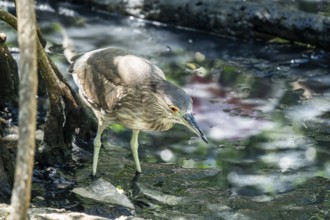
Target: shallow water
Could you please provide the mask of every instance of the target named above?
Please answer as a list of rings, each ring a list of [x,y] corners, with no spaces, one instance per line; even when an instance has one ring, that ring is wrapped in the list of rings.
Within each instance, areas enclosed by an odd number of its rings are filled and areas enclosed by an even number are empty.
[[[330,178],[330,119],[330,80],[329,53],[322,50],[287,44],[273,44],[265,42],[243,42],[239,40],[226,39],[190,30],[179,29],[154,22],[148,22],[131,17],[121,18],[90,11],[73,5],[52,3],[54,5],[40,4],[38,15],[40,25],[53,53],[52,57],[64,74],[68,64],[60,53],[63,40],[63,29],[77,51],[82,52],[109,46],[123,47],[149,59],[160,67],[167,75],[168,79],[182,86],[193,97],[195,116],[209,140],[208,146],[182,126],[178,126],[167,132],[143,132],[140,138],[140,159],[147,172],[151,164],[167,163],[176,164],[188,169],[193,168],[219,168],[222,172],[222,179],[211,179],[207,181],[218,181],[219,186],[225,182],[229,185],[231,195],[246,196],[253,201],[269,201],[277,195],[293,190],[300,184],[315,176]],[[113,126],[113,130],[104,132],[103,140],[106,145],[112,144],[121,146],[129,151],[130,132],[118,126]],[[105,153],[100,158],[100,168],[107,167],[111,152]],[[115,183],[120,184],[121,180],[116,178]]]

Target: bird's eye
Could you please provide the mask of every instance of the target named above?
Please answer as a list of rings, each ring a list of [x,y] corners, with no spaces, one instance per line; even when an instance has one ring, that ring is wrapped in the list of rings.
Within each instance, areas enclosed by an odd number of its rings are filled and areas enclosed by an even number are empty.
[[[180,112],[179,111],[179,109],[175,106],[169,106],[170,110],[174,113]]]

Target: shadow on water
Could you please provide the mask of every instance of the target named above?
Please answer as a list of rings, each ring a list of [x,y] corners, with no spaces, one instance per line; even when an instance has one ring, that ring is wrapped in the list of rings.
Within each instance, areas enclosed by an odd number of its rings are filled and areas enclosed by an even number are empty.
[[[227,39],[192,31],[179,29],[130,17],[120,18],[88,11],[79,7],[63,3],[53,5],[41,4],[38,16],[43,32],[51,45],[50,50],[54,51],[63,42],[63,36],[57,25],[61,24],[77,50],[81,52],[109,46],[124,47],[151,60],[165,72],[170,80],[182,86],[193,97],[195,117],[207,135],[210,143],[206,145],[183,127],[178,126],[167,132],[144,132],[140,138],[140,158],[144,172],[132,186],[134,167],[129,148],[130,132],[116,124],[103,135],[104,148],[100,159],[99,175],[113,184],[127,190],[138,214],[144,217],[178,217],[195,218],[199,216],[208,217],[248,219],[262,217],[273,219],[286,217],[278,214],[264,214],[271,210],[283,211],[285,206],[293,205],[302,210],[314,212],[303,206],[313,204],[308,198],[317,195],[316,188],[326,190],[318,192],[325,195],[323,199],[315,199],[314,204],[320,204],[329,207],[329,195],[330,157],[330,94],[329,53],[318,49],[308,49],[297,45],[248,42]],[[100,205],[96,208],[88,202],[84,205],[75,206],[92,214],[111,217],[108,206]],[[86,179],[90,171],[91,163],[89,160],[76,174],[77,181],[92,181]],[[64,74],[68,65],[63,56],[54,54],[53,58]],[[329,216],[329,213],[318,212],[317,217]],[[121,212],[116,209],[119,215],[135,212],[125,210]],[[289,216],[298,214],[294,211],[285,209]]]

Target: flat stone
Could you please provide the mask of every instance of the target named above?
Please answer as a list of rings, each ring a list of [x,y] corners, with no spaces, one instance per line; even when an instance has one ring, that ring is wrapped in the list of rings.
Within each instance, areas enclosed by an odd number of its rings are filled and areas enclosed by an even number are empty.
[[[122,193],[114,186],[109,182],[101,178],[91,182],[89,185],[82,187],[78,187],[73,189],[73,192],[78,195],[82,197],[88,198],[96,201],[109,204],[113,204],[123,206],[133,210],[135,209],[133,204],[124,193]]]

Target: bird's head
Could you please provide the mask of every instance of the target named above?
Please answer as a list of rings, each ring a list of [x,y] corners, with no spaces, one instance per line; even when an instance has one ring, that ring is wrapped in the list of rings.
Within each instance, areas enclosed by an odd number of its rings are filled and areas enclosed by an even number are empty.
[[[163,83],[158,83],[157,90],[159,103],[164,111],[166,119],[171,121],[171,123],[176,123],[181,124],[187,127],[195,133],[204,141],[208,143],[207,139],[205,135],[196,121],[193,115],[192,110],[192,100],[190,96],[183,90],[177,86],[169,82],[164,80]]]

